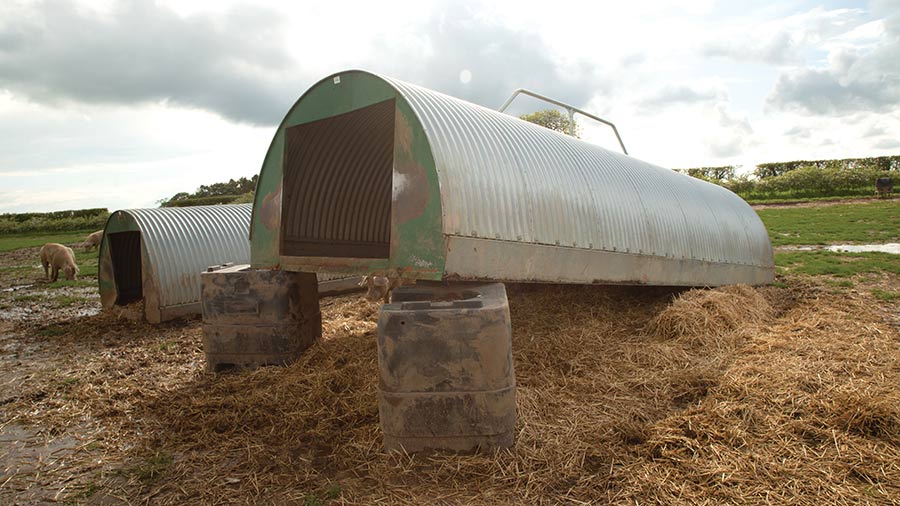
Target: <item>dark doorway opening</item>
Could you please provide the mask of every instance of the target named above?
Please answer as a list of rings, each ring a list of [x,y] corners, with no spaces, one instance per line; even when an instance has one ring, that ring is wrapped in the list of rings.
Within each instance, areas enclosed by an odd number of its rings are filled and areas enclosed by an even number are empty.
[[[282,255],[305,256],[367,258],[388,258],[390,242],[395,103],[392,99],[343,114],[291,127],[286,130],[283,170],[284,177],[282,213]]]
[[[143,295],[142,288],[141,233],[136,231],[112,233],[108,235],[109,246],[116,286],[117,294],[116,304],[123,305],[142,299]]]

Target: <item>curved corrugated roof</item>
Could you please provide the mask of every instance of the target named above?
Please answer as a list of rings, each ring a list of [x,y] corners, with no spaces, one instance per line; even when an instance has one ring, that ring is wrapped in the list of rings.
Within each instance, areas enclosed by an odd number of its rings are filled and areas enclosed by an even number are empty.
[[[394,79],[384,78],[397,88],[416,113],[428,137],[440,182],[445,234],[474,237],[735,264],[772,266],[772,259],[767,232],[753,210],[741,199],[722,187],[635,159],[490,109]]]
[[[119,213],[133,219],[141,233],[142,247],[152,267],[158,289],[160,307],[166,307],[200,302],[200,273],[209,266],[230,262],[237,264],[249,263],[250,251],[248,235],[252,204],[222,205],[119,210],[110,217],[111,223]]]

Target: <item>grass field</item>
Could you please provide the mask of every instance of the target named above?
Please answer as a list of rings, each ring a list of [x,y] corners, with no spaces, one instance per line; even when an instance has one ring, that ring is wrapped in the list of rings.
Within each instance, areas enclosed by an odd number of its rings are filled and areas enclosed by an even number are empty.
[[[864,191],[854,192],[841,195],[820,196],[812,197],[801,197],[789,194],[740,194],[740,196],[750,204],[767,204],[815,202],[829,202],[853,199],[867,199],[876,200],[884,198],[873,194],[870,188]]]
[[[766,209],[756,211],[767,227],[773,246],[792,245],[817,245],[843,243],[874,243],[897,242],[900,238],[900,202],[888,201],[860,204],[841,204],[828,206]]]
[[[818,245],[858,243],[876,243],[897,242],[900,238],[900,201],[874,202],[823,206],[762,209],[756,211],[767,227],[773,246]],[[900,255],[874,252],[868,253],[845,253],[818,250],[814,251],[778,251],[775,255],[775,263],[780,274],[798,274],[814,276],[834,276],[842,278],[850,278],[857,275],[883,272],[887,273],[900,274]]]
[[[840,253],[828,251],[809,251],[791,252],[777,252],[775,256],[775,262],[780,274],[803,274],[815,276],[824,275],[831,275],[839,277],[850,277],[860,274],[883,272],[900,274],[900,255],[876,252],[864,253]]]
[[[28,234],[0,235],[0,252],[13,251],[17,249],[42,246],[43,244],[52,243],[70,244],[83,242],[89,234],[96,230],[88,229],[87,230],[67,232],[60,232],[41,234]]]
[[[73,248],[76,263],[79,268],[79,280],[65,280],[62,274],[56,282],[46,284],[45,287],[51,289],[77,287],[95,287],[97,283],[96,278],[98,271],[98,250],[85,251],[78,246],[92,230],[71,232],[60,232],[48,234],[21,234],[0,236],[0,253],[6,253],[31,248],[37,248],[47,243],[59,243],[69,245]],[[44,279],[44,274],[37,249],[32,252],[17,252],[13,260],[4,260],[0,265],[0,277],[4,278],[2,284],[19,284]]]

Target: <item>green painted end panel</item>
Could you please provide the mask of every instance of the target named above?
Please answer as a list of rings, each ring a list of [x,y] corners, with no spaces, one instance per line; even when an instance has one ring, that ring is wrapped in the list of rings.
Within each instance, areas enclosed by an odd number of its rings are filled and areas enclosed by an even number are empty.
[[[310,88],[295,104],[278,127],[262,166],[256,192],[251,227],[251,265],[256,268],[273,268],[300,269],[305,265],[312,270],[355,273],[372,273],[395,271],[405,276],[423,279],[440,279],[444,270],[446,243],[442,230],[442,216],[439,185],[431,150],[421,124],[410,106],[394,87],[380,77],[361,71],[347,71],[327,77]],[[291,258],[288,263],[279,256],[284,142],[286,128],[357,110],[392,98],[396,100],[391,249],[390,260],[317,259],[312,264],[300,258]]]
[[[394,192],[392,206],[392,234],[391,267],[403,273],[407,272],[419,279],[439,280],[443,277],[447,247],[443,232],[440,187],[430,146],[422,126],[408,102],[400,97],[396,102],[394,169]]]
[[[113,306],[118,296],[116,287],[115,278],[109,247],[108,235],[113,233],[140,230],[138,225],[131,215],[122,211],[115,211],[108,219],[104,229],[104,234],[100,245],[99,254],[98,282],[102,306],[109,308]],[[142,240],[142,256],[146,259],[146,252]]]
[[[258,268],[276,267],[278,263],[278,247],[280,240],[281,191],[282,173],[282,156],[284,141],[284,122],[282,122],[275,135],[265,156],[256,188],[250,229],[251,251],[251,265]]]
[[[281,190],[283,171],[283,157],[285,129],[297,125],[344,113],[396,97],[396,91],[382,79],[364,72],[352,71],[327,77],[314,85],[293,105],[279,126],[264,160],[257,185],[250,231],[251,245],[251,266],[258,268],[279,267],[280,222],[281,214]],[[339,76],[339,82],[334,82]]]

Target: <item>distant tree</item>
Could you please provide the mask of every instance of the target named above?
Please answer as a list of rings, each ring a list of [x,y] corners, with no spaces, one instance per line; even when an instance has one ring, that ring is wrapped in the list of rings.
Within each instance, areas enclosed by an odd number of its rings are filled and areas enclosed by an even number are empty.
[[[254,190],[248,193],[242,194],[231,202],[233,204],[248,203],[254,203],[254,195],[255,197]]]
[[[567,115],[555,109],[547,109],[520,116],[520,119],[536,124],[555,131],[569,135],[570,133],[570,122]],[[577,123],[573,119],[574,127],[574,137],[580,138],[580,133]]]
[[[696,178],[717,183],[733,179],[736,173],[736,166],[715,166],[713,167],[705,167],[681,169],[676,169],[677,172],[683,173]]]
[[[198,205],[194,202],[212,203],[229,202],[234,198],[229,199],[223,197],[235,197],[247,194],[252,194],[255,190],[258,179],[258,175],[254,175],[250,178],[242,177],[236,180],[232,179],[226,182],[215,183],[208,185],[201,185],[194,193],[180,192],[167,199],[163,199],[157,202],[165,207],[179,205],[176,203],[180,202],[184,205]]]
[[[733,192],[740,195],[748,195],[754,191],[756,187],[757,181],[751,178],[749,174],[743,174],[724,181],[720,183],[723,186]]]
[[[790,162],[763,163],[758,164],[754,171],[754,175],[760,180],[768,178],[781,176],[802,166],[810,165],[810,162],[804,161],[794,161]]]
[[[242,177],[237,180],[231,179],[228,182],[216,183],[209,185],[201,185],[195,193],[190,196],[196,197],[204,197],[226,195],[239,195],[253,191],[259,176],[255,175],[249,179]]]
[[[784,162],[762,163],[755,168],[754,175],[761,180],[767,178],[781,176],[799,168],[812,167],[816,169],[828,169],[855,170],[863,168],[881,171],[895,171],[900,170],[900,155],[887,156],[825,160],[801,160]]]

